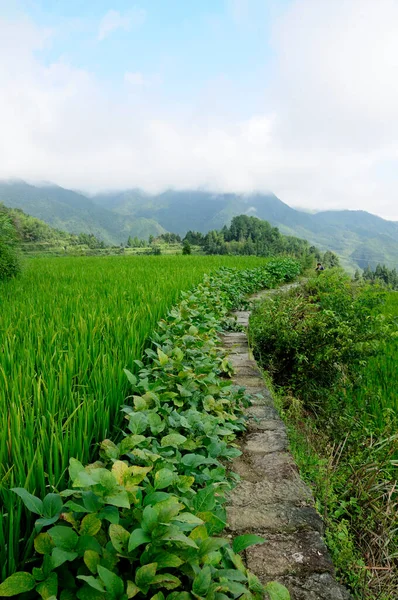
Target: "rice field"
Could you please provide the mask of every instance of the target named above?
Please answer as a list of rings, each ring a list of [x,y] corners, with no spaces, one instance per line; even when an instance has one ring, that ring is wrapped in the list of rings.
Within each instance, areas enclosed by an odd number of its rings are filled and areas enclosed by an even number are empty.
[[[181,291],[191,288],[202,280],[204,274],[223,265],[241,268],[260,266],[264,260],[256,257],[189,256],[99,257],[40,258],[27,260],[23,276],[0,286],[0,574],[2,580],[24,562],[24,556],[31,554],[31,543],[24,531],[31,531],[31,523],[9,488],[23,487],[40,496],[66,483],[66,469],[72,456],[87,464],[94,452],[97,443],[111,434],[114,440],[121,421],[120,408],[127,392],[127,381],[122,368],[135,371],[134,360],[141,358],[148,339],[159,320],[178,299]]]
[[[386,339],[380,348],[378,353],[368,360],[361,376],[361,385],[353,394],[350,400],[361,410],[363,420],[368,416],[381,432],[388,431],[397,424],[398,408],[398,292],[390,292],[384,310],[385,315],[393,316],[396,322],[395,334]]]

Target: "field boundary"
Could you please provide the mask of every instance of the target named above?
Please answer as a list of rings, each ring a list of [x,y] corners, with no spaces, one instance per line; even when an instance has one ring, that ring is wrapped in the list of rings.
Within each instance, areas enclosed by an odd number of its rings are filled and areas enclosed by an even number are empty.
[[[221,337],[222,346],[229,352],[229,358],[234,368],[233,383],[246,389],[252,400],[252,406],[245,411],[248,417],[247,431],[240,440],[242,455],[233,461],[232,470],[240,475],[241,481],[228,496],[227,512],[229,533],[233,536],[251,533],[262,536],[266,539],[265,543],[251,547],[245,551],[247,567],[265,584],[272,580],[282,583],[289,589],[292,600],[347,600],[351,597],[347,590],[336,581],[333,564],[323,538],[324,528],[323,521],[315,509],[313,495],[301,478],[294,460],[288,449],[288,438],[286,428],[275,407],[274,401],[250,349],[247,334],[243,332],[223,333]],[[238,324],[247,329],[251,310],[233,312]],[[278,290],[261,292],[251,297],[253,301]]]

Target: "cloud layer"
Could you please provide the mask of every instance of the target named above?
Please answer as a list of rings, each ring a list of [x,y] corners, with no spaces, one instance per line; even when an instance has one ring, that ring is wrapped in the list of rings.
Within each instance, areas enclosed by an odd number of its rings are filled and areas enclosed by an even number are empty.
[[[40,50],[51,42],[52,32],[38,27],[26,19],[0,22],[0,176],[54,181],[62,185],[93,191],[108,188],[141,187],[155,191],[168,187],[206,187],[217,190],[237,191],[272,190],[288,203],[315,208],[361,208],[398,221],[397,193],[398,188],[398,3],[394,0],[296,0],[272,25],[273,62],[267,65],[267,76],[257,82],[255,110],[248,112],[246,98],[239,81],[227,82],[221,77],[183,103],[176,94],[173,103],[162,76],[144,72],[139,68],[125,73],[116,87],[61,58],[45,65],[40,59]],[[98,40],[105,40],[119,29],[128,30],[143,23],[146,14],[137,9],[125,15],[111,9],[98,26]],[[250,10],[250,2],[232,2],[235,21],[256,19],[255,9]]]

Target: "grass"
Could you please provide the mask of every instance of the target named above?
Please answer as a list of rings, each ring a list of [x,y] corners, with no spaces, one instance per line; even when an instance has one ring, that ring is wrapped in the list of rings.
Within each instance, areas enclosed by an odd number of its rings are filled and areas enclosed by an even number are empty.
[[[94,452],[95,444],[113,433],[114,438],[121,421],[119,409],[124,400],[128,387],[123,368],[135,371],[134,359],[141,359],[148,338],[159,320],[177,300],[182,290],[187,290],[202,280],[203,274],[223,265],[244,268],[262,265],[266,260],[253,257],[186,257],[182,256],[138,257],[111,256],[101,257],[37,258],[26,261],[25,271],[20,278],[0,286],[1,317],[0,326],[0,425],[3,434],[0,441],[0,568],[2,579],[15,570],[32,549],[23,531],[31,529],[31,523],[9,488],[23,487],[40,496],[66,483],[66,469],[71,456],[86,464]]]
[[[391,336],[384,341],[377,355],[369,359],[362,375],[361,384],[347,400],[359,408],[364,409],[375,427],[381,431],[390,428],[398,412],[398,337]],[[386,304],[383,311],[385,315],[392,315],[398,321],[398,292],[391,292],[388,296]]]
[[[397,326],[393,327],[380,344],[376,353],[357,367],[354,385],[344,385],[323,394],[317,410],[308,409],[303,400],[286,393],[286,389],[279,388],[279,402],[288,425],[291,448],[303,478],[313,489],[318,508],[326,523],[326,540],[339,576],[350,588],[355,599],[388,600],[395,598],[398,582],[398,517],[397,473],[398,459],[398,347]],[[398,323],[398,293],[391,291],[381,309],[384,317],[393,317]]]

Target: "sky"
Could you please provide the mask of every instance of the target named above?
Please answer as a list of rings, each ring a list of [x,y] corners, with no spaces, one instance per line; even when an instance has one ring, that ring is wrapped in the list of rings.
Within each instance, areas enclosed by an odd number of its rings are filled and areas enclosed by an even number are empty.
[[[388,219],[398,220],[398,0],[84,0],[0,0],[0,177],[52,182],[87,192],[138,187],[155,193],[168,188],[182,189],[193,188],[242,193],[270,191],[292,206],[315,209],[364,209]]]

